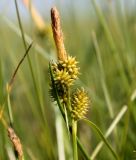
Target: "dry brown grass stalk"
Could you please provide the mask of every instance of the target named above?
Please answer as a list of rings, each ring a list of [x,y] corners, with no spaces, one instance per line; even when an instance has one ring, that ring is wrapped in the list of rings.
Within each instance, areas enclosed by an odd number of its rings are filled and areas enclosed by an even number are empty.
[[[14,147],[15,151],[17,155],[17,157],[19,160],[23,160],[23,152],[21,143],[19,138],[16,134],[13,128],[9,127],[8,128],[8,135]]]

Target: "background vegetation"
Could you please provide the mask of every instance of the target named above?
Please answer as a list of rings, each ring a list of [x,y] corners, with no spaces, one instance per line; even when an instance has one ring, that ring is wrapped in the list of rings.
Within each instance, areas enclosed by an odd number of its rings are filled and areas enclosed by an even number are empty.
[[[89,113],[87,117],[96,124],[108,138],[108,140],[122,160],[136,159],[136,69],[136,10],[134,9],[136,5],[135,1],[124,0],[120,1],[104,0],[100,1],[88,0],[80,3],[76,1],[64,2],[56,1],[51,5],[56,5],[60,12],[65,40],[65,45],[69,54],[77,57],[81,70],[80,81],[77,81],[76,86],[84,86],[87,90],[91,100],[91,104]],[[50,59],[55,59],[56,53],[50,29],[50,16],[49,11],[52,6],[48,5],[48,0],[46,8],[43,12],[38,11],[44,18],[47,30],[41,32],[32,19],[30,13],[25,7],[22,2],[18,3],[21,16],[21,22],[23,27],[27,47],[32,41],[34,46],[30,49],[29,56],[33,72],[33,76],[30,68],[30,64],[28,58],[24,60],[17,73],[11,93],[11,104],[14,122],[13,121],[14,128],[21,140],[26,159],[39,160],[64,158],[59,156],[59,150],[62,156],[64,151],[59,148],[64,145],[61,140],[64,140],[65,155],[65,159],[72,159],[72,151],[66,128],[57,108],[51,101],[49,94],[49,83],[48,64]],[[0,13],[0,114],[4,105],[4,112],[0,118],[0,160],[5,160],[12,156],[12,146],[7,135],[7,131],[3,125],[2,120],[2,116],[9,123],[7,104],[5,98],[6,92],[6,85],[10,80],[13,73],[20,60],[25,53],[25,50],[21,35],[17,17],[15,16],[9,16],[10,11],[6,12],[3,4]],[[85,124],[81,122],[78,128],[78,134],[81,140],[90,156],[92,155],[92,159],[115,159],[104,144],[97,154],[93,152],[98,150],[97,146],[100,141],[99,136]],[[16,11],[14,1],[10,1],[8,5],[13,5],[11,12]],[[82,154],[80,153],[80,159],[83,159]],[[20,6],[24,6],[23,10]],[[63,130],[63,138],[61,135]],[[40,2],[37,4],[40,6]]]

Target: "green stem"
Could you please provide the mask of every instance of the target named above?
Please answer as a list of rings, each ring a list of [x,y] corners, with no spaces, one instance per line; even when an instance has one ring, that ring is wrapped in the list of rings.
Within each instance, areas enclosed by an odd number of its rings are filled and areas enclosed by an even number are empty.
[[[11,107],[10,98],[10,94],[8,92],[7,97],[7,101],[8,105],[7,103],[8,109],[8,113],[10,124],[11,125],[13,125],[13,116]]]
[[[82,153],[85,159],[86,160],[92,160],[91,157],[90,158],[86,151],[84,147],[81,143],[78,137],[77,138],[77,143],[78,147]]]
[[[67,105],[69,112],[71,111],[71,107],[70,96],[70,89],[69,88],[67,89],[68,95],[68,101]]]
[[[72,135],[73,149],[73,160],[78,160],[77,146],[77,141],[76,137],[77,131],[77,122],[74,120],[72,120]]]
[[[101,83],[105,98],[109,112],[110,116],[110,118],[113,118],[114,116],[113,108],[110,96],[106,82],[104,69],[103,64],[103,63],[100,50],[96,36],[95,32],[92,32],[92,36],[94,44],[94,45],[96,52],[97,59],[99,67],[100,73],[100,79]]]

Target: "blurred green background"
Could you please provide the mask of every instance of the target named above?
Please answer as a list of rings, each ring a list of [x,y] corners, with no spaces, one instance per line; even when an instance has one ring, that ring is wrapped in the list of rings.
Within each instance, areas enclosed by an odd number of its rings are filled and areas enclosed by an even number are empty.
[[[50,27],[50,8],[56,5],[60,13],[62,27],[64,35],[66,49],[69,54],[77,57],[81,71],[80,79],[76,82],[75,87],[82,86],[86,89],[91,100],[90,109],[87,118],[96,123],[105,135],[107,131],[116,117],[119,122],[113,126],[113,129],[109,135],[108,140],[122,160],[136,159],[136,0],[106,0],[66,1],[60,0],[48,1],[40,0],[42,1],[34,0],[30,1],[44,20],[46,29],[42,31],[38,28],[34,21],[28,8],[27,9],[22,0],[18,1],[20,17],[24,32],[26,36],[25,39],[28,46],[32,42],[34,42],[29,54],[33,72],[35,77],[33,79],[27,57],[23,62],[16,76],[11,94],[11,103],[14,121],[14,127],[21,140],[23,147],[26,159],[41,160],[45,159],[49,160],[56,159],[62,159],[71,160],[72,156],[71,143],[69,139],[65,125],[60,115],[56,105],[52,103],[49,94],[49,79],[48,66],[49,60],[56,59],[56,52]],[[7,122],[9,122],[7,106],[4,98],[6,94],[6,85],[10,80],[13,73],[20,60],[23,56],[25,52],[24,46],[20,32],[14,1],[5,0],[0,2],[0,111],[4,103],[4,116]],[[104,160],[109,159],[115,159],[104,144],[102,148],[94,157],[94,151],[100,140],[99,136],[84,123],[80,122],[78,128],[78,134],[89,155],[94,159]],[[0,160],[11,159],[12,152],[12,148],[7,135],[7,132],[0,120]],[[59,155],[59,144],[64,146],[64,157]],[[64,145],[58,138],[59,135],[58,130],[63,131],[63,136],[59,137],[64,141]],[[79,151],[79,160],[85,159]],[[124,111],[121,117],[118,115]]]

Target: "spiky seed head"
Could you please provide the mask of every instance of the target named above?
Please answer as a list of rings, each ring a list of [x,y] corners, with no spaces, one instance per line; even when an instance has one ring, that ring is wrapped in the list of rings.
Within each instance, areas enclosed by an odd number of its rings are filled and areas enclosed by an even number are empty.
[[[60,83],[60,84],[68,86],[70,86],[72,82],[71,82],[70,78],[71,80],[71,78],[67,71],[65,70],[57,70],[57,72],[55,74],[55,78],[54,79],[56,84]]]
[[[53,70],[55,83],[59,83],[63,85],[70,86],[73,84],[74,80],[76,80],[78,77],[79,72],[79,68],[77,67],[77,63],[78,63],[75,59],[75,57],[68,56],[68,58],[66,58],[66,59],[62,61],[63,60],[59,60],[57,63],[53,63],[52,66],[52,68]]]
[[[73,95],[71,100],[71,104],[72,108],[71,115],[74,120],[76,120],[84,118],[88,110],[89,103],[89,99],[87,95],[87,94],[83,88],[81,89],[77,89],[76,91]]]
[[[77,67],[78,62],[76,61],[75,57],[69,56],[68,55],[67,59],[66,59],[63,61],[59,60],[59,64],[64,68],[66,68],[67,72],[68,72],[72,79],[77,79],[77,77],[79,73],[79,67]]]

